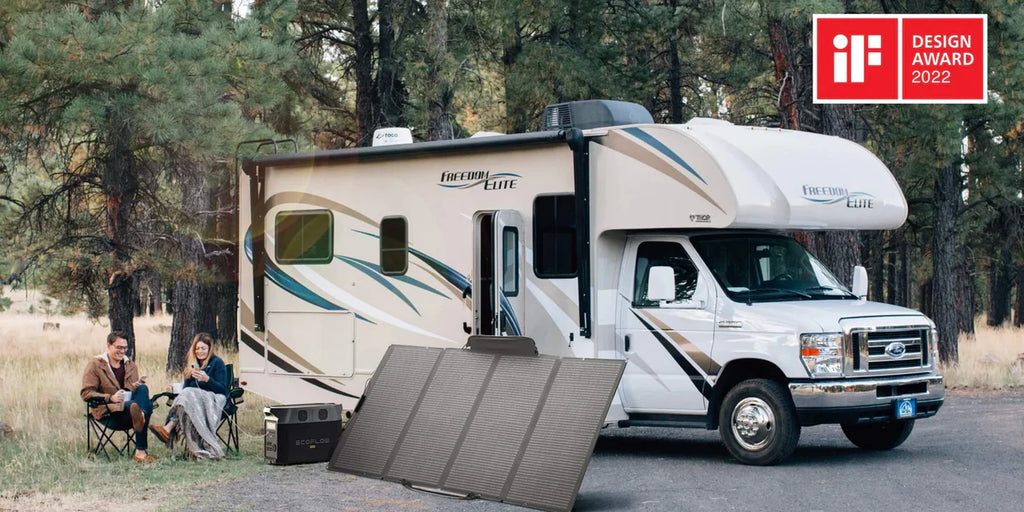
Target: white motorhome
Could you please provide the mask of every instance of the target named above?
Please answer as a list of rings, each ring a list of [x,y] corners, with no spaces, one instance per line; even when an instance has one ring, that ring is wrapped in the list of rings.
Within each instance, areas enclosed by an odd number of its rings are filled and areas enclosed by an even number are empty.
[[[867,449],[888,449],[903,443],[917,419],[934,415],[945,399],[943,380],[936,372],[937,340],[933,322],[915,310],[863,300],[863,277],[851,290],[785,232],[800,230],[879,230],[900,227],[908,207],[899,186],[884,164],[864,147],[840,138],[787,130],[737,126],[720,120],[696,119],[682,125],[655,125],[643,107],[622,102],[590,101],[549,106],[543,132],[297,154],[263,156],[243,161],[239,187],[240,233],[245,234],[239,274],[240,376],[249,390],[282,402],[326,401],[353,407],[389,344],[462,347],[470,334],[531,336],[542,354],[626,359],[627,367],[607,418],[608,426],[676,426],[718,429],[729,452],[747,464],[773,464],[794,451],[801,426],[838,422],[850,440]]]

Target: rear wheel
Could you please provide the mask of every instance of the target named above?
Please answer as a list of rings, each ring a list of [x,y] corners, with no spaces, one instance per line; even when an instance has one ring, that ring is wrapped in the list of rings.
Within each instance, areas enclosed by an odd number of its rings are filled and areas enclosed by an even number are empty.
[[[757,465],[775,465],[791,455],[797,447],[800,431],[795,408],[786,388],[778,382],[765,379],[751,379],[738,384],[727,393],[719,413],[719,431],[723,442],[732,456],[744,464]]]
[[[841,425],[842,430],[848,439],[854,444],[863,449],[884,451],[893,449],[903,443],[910,435],[914,426],[914,420],[904,420],[887,422],[856,424],[845,424]]]

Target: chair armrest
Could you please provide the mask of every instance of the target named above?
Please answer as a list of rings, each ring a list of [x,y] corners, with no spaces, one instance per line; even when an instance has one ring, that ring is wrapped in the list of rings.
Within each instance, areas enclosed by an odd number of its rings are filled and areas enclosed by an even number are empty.
[[[85,400],[87,406],[92,407],[97,407],[106,404],[106,399],[103,397],[91,397]]]
[[[155,402],[161,398],[166,398],[166,405],[170,406],[175,398],[177,397],[177,394],[170,392],[163,392],[158,394],[151,397],[151,402]]]
[[[237,399],[243,396],[244,392],[243,388],[236,387],[229,390],[229,398],[233,399]]]

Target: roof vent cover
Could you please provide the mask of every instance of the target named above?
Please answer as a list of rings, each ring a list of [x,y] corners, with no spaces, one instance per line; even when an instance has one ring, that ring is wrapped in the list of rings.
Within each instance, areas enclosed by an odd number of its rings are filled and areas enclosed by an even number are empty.
[[[634,124],[653,124],[653,119],[649,112],[641,105],[629,102],[610,100],[584,100],[550,105],[545,108],[543,124],[543,130],[555,130],[573,128],[585,129]]]

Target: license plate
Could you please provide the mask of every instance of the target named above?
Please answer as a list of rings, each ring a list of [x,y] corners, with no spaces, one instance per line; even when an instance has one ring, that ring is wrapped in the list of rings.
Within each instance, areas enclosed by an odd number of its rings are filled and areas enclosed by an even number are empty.
[[[912,418],[916,417],[916,399],[911,398],[909,399],[900,399],[895,402],[895,407],[896,419]]]

